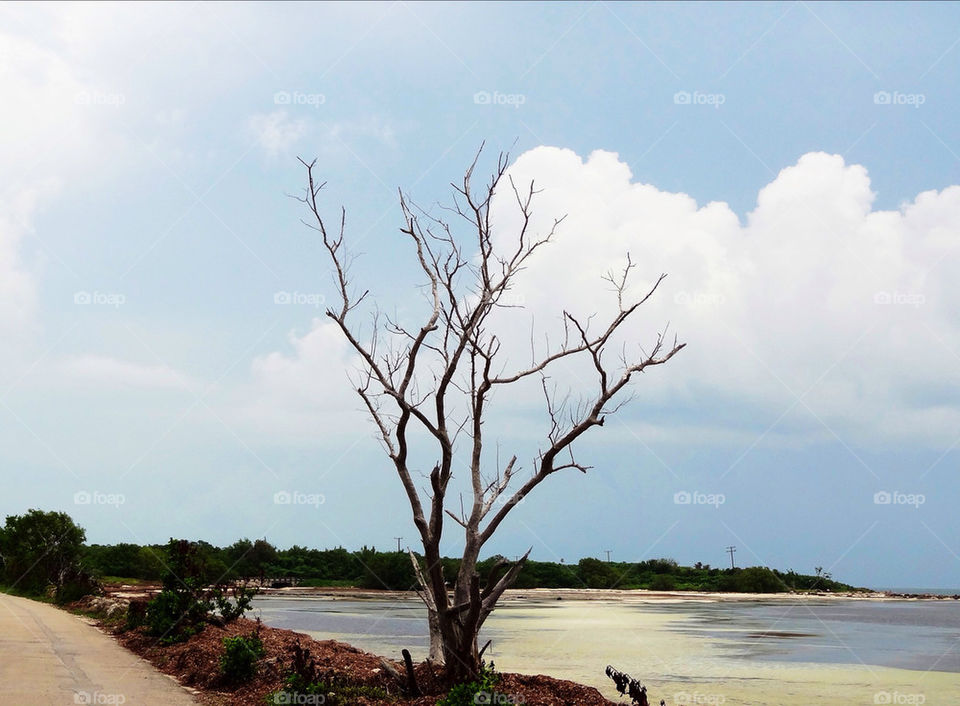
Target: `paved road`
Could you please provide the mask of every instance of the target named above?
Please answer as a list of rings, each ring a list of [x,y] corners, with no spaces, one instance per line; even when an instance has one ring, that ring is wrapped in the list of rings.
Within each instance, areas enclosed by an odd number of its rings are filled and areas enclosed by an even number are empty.
[[[65,706],[76,704],[117,704],[153,706],[195,706],[198,702],[175,682],[95,628],[73,615],[49,605],[0,593],[0,705]]]

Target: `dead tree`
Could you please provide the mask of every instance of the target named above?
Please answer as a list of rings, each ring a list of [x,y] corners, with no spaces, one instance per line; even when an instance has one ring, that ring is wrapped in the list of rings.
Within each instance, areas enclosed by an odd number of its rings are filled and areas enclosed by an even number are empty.
[[[555,473],[573,469],[586,473],[590,468],[575,459],[572,444],[624,404],[622,393],[636,374],[668,361],[685,345],[666,341],[665,329],[658,334],[649,352],[610,365],[604,355],[611,339],[661,284],[663,274],[638,299],[628,300],[628,279],[634,266],[628,255],[624,269],[605,278],[612,286],[618,308],[603,325],[562,311],[565,338],[521,369],[507,370],[491,315],[508,302],[501,301],[536,251],[550,242],[563,218],[553,221],[550,231],[536,235],[531,221],[535,187],[520,188],[506,174],[509,156],[501,154],[491,180],[478,192],[472,180],[479,152],[459,184],[454,183],[452,204],[446,210],[454,224],[424,212],[400,191],[401,233],[410,240],[428,301],[424,318],[415,329],[377,311],[372,312],[372,334],[367,337],[355,313],[370,291],[355,289],[349,273],[354,259],[345,246],[345,210],[341,207],[335,225],[322,216],[318,197],[325,184],[315,180],[315,162],[303,162],[308,184],[302,200],[311,212],[306,224],[318,232],[332,262],[338,297],[326,312],[362,362],[356,389],[401,480],[423,548],[424,563],[413,558],[421,595],[427,607],[431,642],[430,659],[444,664],[447,678],[455,682],[475,677],[480,666],[479,631],[504,591],[515,581],[530,551],[516,562],[499,562],[482,586],[477,570],[478,555],[511,510],[542,482]],[[529,472],[522,474],[516,455],[493,468],[483,468],[485,420],[492,391],[538,377],[544,389],[549,430]],[[596,373],[595,390],[573,411],[547,391],[546,377],[558,360],[583,358]],[[508,246],[494,245],[491,203],[501,187],[518,208],[519,224]],[[439,548],[446,518],[463,528],[465,543],[457,576],[444,576]],[[456,450],[465,450],[472,496],[454,510],[447,501],[448,487],[454,472]],[[415,480],[417,464],[410,458],[413,438],[427,438],[435,450],[429,475],[429,491],[422,495]],[[455,223],[465,228],[466,236],[456,234]]]

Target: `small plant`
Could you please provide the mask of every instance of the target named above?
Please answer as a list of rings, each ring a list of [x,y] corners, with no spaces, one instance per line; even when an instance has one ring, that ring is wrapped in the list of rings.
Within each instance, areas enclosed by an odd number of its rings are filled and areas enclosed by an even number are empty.
[[[258,630],[246,635],[223,638],[224,652],[220,659],[220,672],[228,683],[236,684],[248,681],[256,674],[257,662],[266,654]]]
[[[147,624],[147,609],[149,601],[142,599],[132,599],[128,605],[126,615],[126,629],[132,630]]]
[[[251,609],[251,603],[257,592],[257,588],[249,588],[244,585],[238,585],[229,590],[229,594],[220,587],[212,591],[212,599],[218,613],[223,622],[229,622],[243,616],[245,612]]]
[[[332,672],[320,673],[309,648],[302,646],[299,641],[290,645],[288,672],[284,682],[284,688],[273,692],[267,696],[267,704],[317,704],[322,703],[328,706],[344,706],[355,703],[357,699],[363,698],[381,701],[390,698],[386,691],[378,687],[345,683]]]
[[[286,686],[289,691],[296,693],[318,693],[308,691],[319,682],[318,670],[315,659],[311,655],[309,648],[303,647],[298,640],[291,647],[289,674],[286,679]]]
[[[144,622],[150,634],[159,637],[162,644],[170,644],[183,641],[203,629],[207,622],[222,625],[242,616],[249,608],[256,591],[244,586],[234,587],[229,596],[222,586],[210,587],[210,572],[196,543],[171,539],[167,546],[167,552],[170,568],[163,580],[163,589],[147,606]]]
[[[482,661],[479,679],[474,681],[458,684],[452,687],[444,698],[437,702],[437,706],[473,706],[478,703],[491,703],[482,697],[478,699],[479,694],[485,695],[486,699],[491,699],[500,677],[495,673],[495,666],[492,661],[488,666]]]

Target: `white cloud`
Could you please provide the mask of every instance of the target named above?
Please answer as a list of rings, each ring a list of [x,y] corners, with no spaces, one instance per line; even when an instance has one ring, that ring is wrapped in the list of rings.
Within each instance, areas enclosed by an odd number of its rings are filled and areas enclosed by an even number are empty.
[[[569,150],[541,146],[520,156],[509,171],[518,184],[534,178],[540,190],[534,227],[543,232],[549,218],[568,213],[554,244],[541,250],[512,293],[527,309],[503,311],[500,321],[518,340],[533,316],[538,331],[555,329],[562,308],[583,315],[610,310],[613,301],[602,273],[622,267],[627,251],[636,265],[634,294],[638,294],[662,272],[669,274],[657,296],[639,314],[625,341],[629,351],[649,342],[665,322],[689,345],[670,365],[645,376],[638,389],[644,399],[685,407],[694,418],[701,409],[716,410],[719,399],[743,415],[762,410],[754,422],[763,429],[791,405],[821,435],[856,433],[883,439],[888,435],[952,439],[960,425],[960,410],[943,390],[957,390],[960,343],[956,255],[960,249],[960,186],[924,193],[894,212],[872,211],[873,195],[866,169],[834,155],[811,152],[783,171],[759,193],[757,206],[743,224],[725,203],[698,204],[688,196],[633,182],[628,166],[613,153],[597,151],[584,160]],[[512,196],[494,204],[498,237],[505,243],[517,221]],[[556,372],[576,386],[578,372],[570,368]]]
[[[371,433],[359,411],[361,403],[348,381],[348,373],[359,367],[344,338],[334,323],[317,318],[313,320],[310,331],[300,336],[295,332],[289,333],[290,352],[274,352],[255,358],[251,365],[251,382],[241,392],[241,398],[228,414],[239,423],[278,438],[320,438],[332,430],[349,428]]]
[[[186,389],[190,384],[187,377],[166,365],[146,365],[105,356],[93,355],[70,357],[60,362],[59,371],[75,384],[95,383],[100,389],[149,388]]]
[[[275,157],[287,153],[306,132],[307,124],[305,120],[291,118],[286,111],[281,109],[267,114],[258,114],[251,117],[248,122],[248,127],[261,148],[268,157]]]
[[[516,367],[529,359],[529,326],[557,341],[562,309],[584,316],[610,311],[615,301],[601,275],[624,264],[627,251],[635,264],[633,294],[641,295],[662,272],[669,273],[657,295],[638,312],[621,342],[630,354],[651,343],[664,323],[690,345],[668,365],[645,374],[636,387],[641,410],[670,409],[672,416],[645,420],[662,429],[655,435],[646,427],[644,439],[689,437],[688,431],[744,442],[787,414],[766,438],[789,444],[791,438],[905,438],[934,442],[953,439],[960,425],[958,365],[960,349],[960,292],[956,287],[956,253],[960,245],[960,186],[922,194],[895,212],[874,211],[868,171],[833,155],[811,152],[783,171],[759,192],[757,206],[742,223],[725,203],[698,204],[688,196],[633,182],[629,169],[615,154],[598,150],[584,160],[569,150],[541,146],[520,156],[509,171],[519,185],[534,178],[540,191],[533,229],[544,233],[553,217],[568,214],[554,243],[538,252],[510,295],[525,308],[500,311],[496,323]],[[319,419],[359,406],[342,373],[357,366],[334,325],[317,320],[308,335],[291,337],[292,355],[273,353],[254,361],[258,409],[288,428],[319,429]],[[553,382],[579,390],[593,383],[590,368],[564,364],[553,369]],[[512,197],[494,203],[494,224],[502,243],[517,221]],[[540,405],[540,394],[528,389],[522,398]],[[510,425],[510,433],[523,435],[519,423]]]

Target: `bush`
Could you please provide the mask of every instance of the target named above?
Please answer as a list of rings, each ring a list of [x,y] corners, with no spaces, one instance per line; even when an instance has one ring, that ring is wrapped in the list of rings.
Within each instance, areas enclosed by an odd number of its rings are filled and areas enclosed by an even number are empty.
[[[769,593],[789,590],[782,580],[771,570],[765,567],[748,567],[750,568],[732,570],[721,579],[720,589],[724,591],[732,591],[750,593]]]
[[[126,628],[130,630],[138,628],[147,624],[147,610],[149,601],[145,599],[132,599],[128,605],[126,617]]]
[[[29,595],[44,595],[50,592],[55,600],[61,603],[71,601],[99,589],[79,563],[86,532],[65,513],[32,509],[22,516],[7,516],[5,526],[0,529],[0,561],[3,581]]]
[[[220,624],[230,622],[249,610],[251,601],[257,591],[243,587],[234,587],[228,596],[223,587],[206,587],[210,576],[209,565],[198,543],[171,539],[167,547],[170,563],[170,571],[163,579],[163,590],[147,604],[145,621],[151,635],[160,637],[163,644],[170,644],[185,640],[203,628],[208,621]]]
[[[673,577],[667,574],[656,574],[650,584],[650,590],[658,590],[671,591],[676,589],[676,583]]]
[[[263,657],[265,652],[259,632],[255,631],[246,636],[240,635],[223,638],[224,652],[220,659],[220,672],[228,683],[236,684],[248,681],[256,674],[257,661]]]
[[[437,702],[437,706],[473,706],[478,703],[493,703],[492,697],[499,678],[495,671],[495,664],[491,662],[488,668],[485,664],[481,665],[480,679],[475,681],[456,685],[451,688],[445,697]],[[487,698],[478,699],[476,695],[484,693]]]

